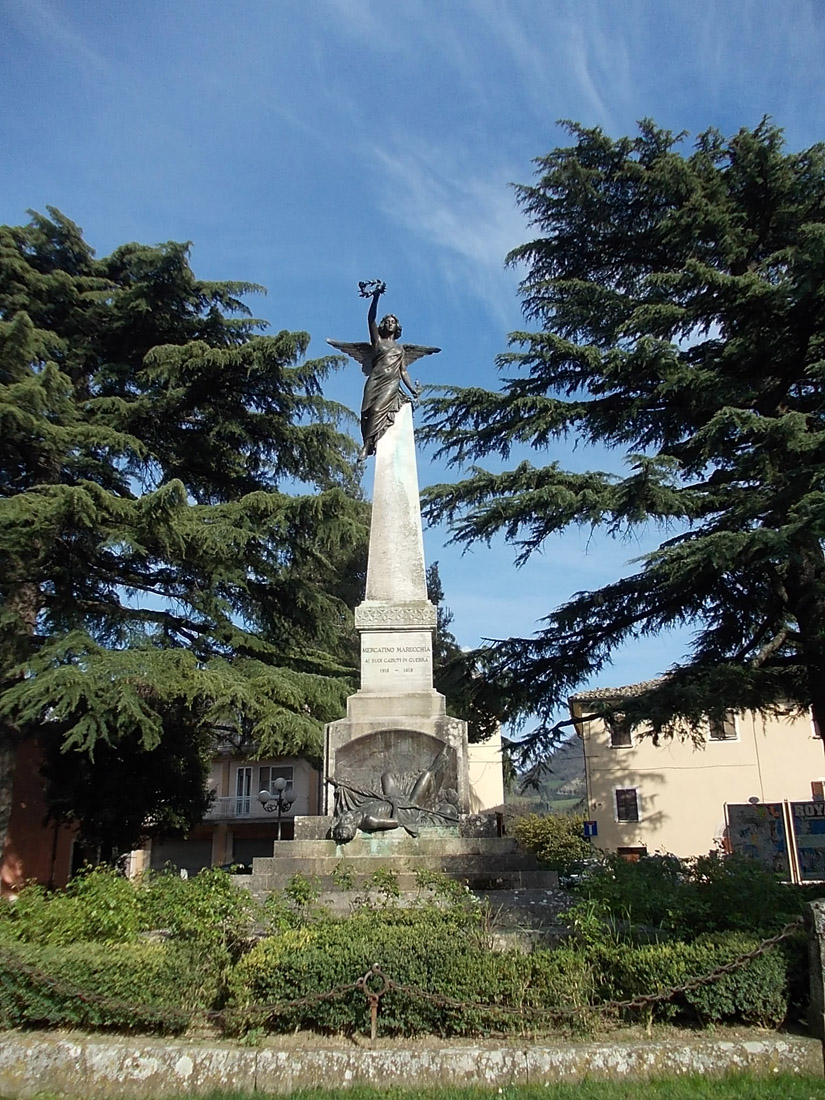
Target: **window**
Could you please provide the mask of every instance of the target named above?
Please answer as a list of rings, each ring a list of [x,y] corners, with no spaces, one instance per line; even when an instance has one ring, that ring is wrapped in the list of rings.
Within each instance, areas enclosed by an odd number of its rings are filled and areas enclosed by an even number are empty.
[[[293,786],[294,770],[292,766],[259,766],[259,791],[267,790],[272,791],[272,785],[276,779],[282,778],[287,781],[285,790],[292,790]]]
[[[734,714],[731,712],[727,712],[722,719],[714,718],[709,718],[709,740],[716,741],[738,740],[738,733]]]
[[[811,781],[812,800],[821,802],[825,800],[825,783],[821,779],[816,781]]]
[[[619,846],[617,849],[617,855],[628,862],[637,862],[642,858],[648,857],[647,846],[639,846],[625,847]]]
[[[626,789],[616,789],[615,793],[616,811],[616,819],[620,822],[636,822],[640,821],[639,810],[638,790],[635,788],[628,788]]]
[[[252,770],[252,766],[239,766],[237,770],[236,779],[236,797],[235,812],[236,816],[249,816],[251,809],[251,790]]]
[[[610,747],[632,747],[632,736],[630,727],[623,712],[617,712],[605,719],[610,737]]]

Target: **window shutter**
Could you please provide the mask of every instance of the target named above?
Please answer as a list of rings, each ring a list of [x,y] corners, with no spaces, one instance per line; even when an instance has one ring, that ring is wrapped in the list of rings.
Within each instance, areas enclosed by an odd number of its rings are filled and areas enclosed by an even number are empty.
[[[638,797],[637,789],[632,788],[628,789],[617,789],[615,793],[616,797],[616,815],[618,821],[633,822],[639,821]]]
[[[723,719],[713,718],[709,719],[709,739],[714,741],[737,740],[737,732],[734,714],[731,712],[727,712]]]
[[[627,722],[626,715],[622,712],[617,712],[606,719],[606,723],[610,736],[610,747],[632,747],[632,737],[630,728]]]

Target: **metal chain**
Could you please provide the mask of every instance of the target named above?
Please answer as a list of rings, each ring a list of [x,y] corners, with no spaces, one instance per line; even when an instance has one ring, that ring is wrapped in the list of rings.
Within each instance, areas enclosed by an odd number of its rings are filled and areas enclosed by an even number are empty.
[[[740,969],[753,959],[757,958],[794,933],[804,924],[804,918],[800,916],[785,925],[781,931],[774,936],[763,941],[755,948],[739,956],[727,964],[721,965],[706,975],[689,979],[683,984],[669,990],[628,999],[609,1002],[600,1007],[616,1009],[636,1008],[672,999],[674,997],[713,982],[724,975]]]
[[[6,947],[0,950],[0,981],[4,964],[14,973],[22,973],[59,994],[74,998],[84,1003],[104,1007],[114,1012],[121,1012],[135,1015],[144,1014],[158,1020],[177,1024],[191,1022],[194,1018],[218,1021],[235,1014],[272,1015],[287,1012],[294,1008],[307,1007],[336,997],[360,988],[360,983],[363,979],[333,988],[325,992],[311,994],[289,1001],[282,1001],[232,1010],[167,1009],[163,1007],[125,1001],[84,990],[81,986],[56,978],[48,973],[21,961]]]
[[[7,948],[0,949],[0,980],[4,965],[14,973],[21,973],[61,994],[73,997],[83,1002],[130,1014],[141,1014],[178,1025],[198,1019],[218,1022],[240,1016],[258,1018],[284,1014],[298,1008],[310,1007],[355,991],[362,992],[370,1005],[372,1038],[375,1034],[378,1007],[382,997],[391,990],[444,1008],[528,1019],[532,1017],[563,1019],[596,1013],[601,1014],[644,1007],[669,1000],[712,982],[741,968],[796,932],[804,924],[804,918],[799,917],[784,926],[780,932],[707,974],[690,978],[682,984],[654,993],[578,1006],[560,1005],[551,1007],[529,1006],[510,1006],[485,1002],[461,1001],[411,985],[395,982],[385,974],[377,963],[364,975],[353,982],[339,985],[321,993],[314,993],[290,1000],[251,1005],[228,1010],[166,1009],[162,1007],[128,1002],[83,990],[80,986],[66,982],[21,961]]]
[[[73,983],[68,983],[22,961],[9,948],[1,948],[0,953],[0,980],[3,980],[2,969],[15,974],[21,973],[43,986],[50,988],[56,993],[65,995],[90,1005],[98,1005],[113,1011],[134,1014],[140,1013],[164,1021],[180,1023],[190,1018],[192,1014],[180,1009],[170,1009],[144,1004],[135,1004],[88,991]]]

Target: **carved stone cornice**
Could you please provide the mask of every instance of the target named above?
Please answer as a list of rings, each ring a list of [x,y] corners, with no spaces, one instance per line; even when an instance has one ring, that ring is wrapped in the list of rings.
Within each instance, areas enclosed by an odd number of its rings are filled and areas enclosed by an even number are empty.
[[[355,626],[359,631],[413,629],[435,629],[437,621],[436,607],[428,601],[391,602],[365,601],[355,608]]]

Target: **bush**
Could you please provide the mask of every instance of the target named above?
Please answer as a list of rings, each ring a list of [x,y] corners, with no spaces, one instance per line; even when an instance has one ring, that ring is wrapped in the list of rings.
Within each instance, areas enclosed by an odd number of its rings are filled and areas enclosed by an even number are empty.
[[[258,907],[248,891],[235,885],[230,875],[218,869],[206,870],[185,881],[176,873],[151,874],[136,883],[110,868],[95,868],[72,879],[65,891],[48,891],[35,883],[22,888],[15,902],[0,906],[0,935],[3,940],[59,946],[78,943],[134,943],[142,932],[162,930],[173,940],[199,945],[206,953],[222,952],[234,957],[245,948]]]
[[[622,1000],[664,991],[683,985],[693,978],[706,975],[755,948],[759,942],[758,938],[732,933],[698,937],[693,943],[675,942],[636,946],[625,944],[603,945],[594,952],[594,964],[599,974],[599,995],[604,1000]],[[766,1027],[779,1027],[789,1012],[790,965],[788,955],[776,946],[738,969],[677,996],[672,1000],[637,1009],[635,1015],[648,1019],[671,1019],[678,1016],[691,1018],[703,1024],[734,1021]]]
[[[554,1022],[553,1012],[543,1015],[540,1010],[559,1010],[556,1022],[583,1023],[601,1003],[668,991],[710,973],[759,945],[756,937],[730,933],[701,936],[690,943],[676,941],[641,946],[604,940],[586,947],[541,950],[528,954],[486,951],[473,936],[432,911],[382,910],[357,913],[347,920],[290,929],[261,942],[237,964],[230,980],[231,1030],[238,1032],[262,1026],[278,1032],[300,1027],[326,1032],[365,1031],[369,1025],[369,1003],[353,984],[376,963],[397,988],[382,995],[380,1013],[382,1034],[471,1035],[489,1030],[514,1031]],[[776,1027],[788,1016],[792,987],[798,994],[804,960],[799,945],[782,944],[748,962],[745,966],[668,1000],[624,1014],[645,1021],[683,1019],[704,1024],[731,1022]],[[283,1003],[325,994],[340,987],[340,996],[281,1010]],[[441,997],[461,1003],[460,1009],[440,1002]],[[415,995],[417,988],[435,996],[432,1000]]]
[[[3,907],[2,926],[5,938],[31,943],[58,945],[81,942],[122,943],[136,942],[140,929],[140,909],[134,885],[120,873],[110,868],[95,868],[82,872],[72,879],[65,891],[47,892],[42,886],[31,884],[24,887],[13,903]]]
[[[516,1015],[505,1015],[476,1006],[484,1003],[513,1009],[566,1004],[583,1007],[592,988],[588,963],[573,951],[537,952],[530,956],[515,952],[494,953],[483,949],[472,931],[461,932],[452,916],[433,909],[419,910],[383,909],[359,912],[342,921],[289,930],[261,942],[238,963],[230,981],[234,1031],[264,1025],[277,1032],[302,1027],[328,1032],[366,1030],[369,1025],[369,1004],[363,993],[351,988],[339,996],[283,1011],[273,1011],[263,1007],[324,993],[337,987],[351,986],[376,963],[396,985],[414,987],[463,1004],[455,1009],[399,989],[384,994],[380,1004],[381,1033],[461,1035],[492,1028],[518,1031],[525,1023]]]
[[[756,861],[741,855],[722,856],[716,852],[690,861],[688,882],[694,886],[697,900],[698,918],[702,931],[725,930],[771,934],[801,914],[804,906],[804,891],[798,887],[783,883],[778,875],[766,869]],[[695,917],[691,927],[696,927],[697,921]]]
[[[572,864],[592,856],[593,852],[589,842],[583,835],[584,816],[578,815],[552,814],[548,815],[533,814],[516,820],[513,831],[520,846],[553,869],[565,872]]]
[[[768,936],[801,914],[805,895],[800,888],[783,884],[776,875],[754,861],[742,856],[721,856],[713,853],[693,860],[680,860],[672,856],[649,856],[632,864],[614,855],[574,888],[578,894],[597,906],[600,912],[632,924],[664,929],[677,937],[684,938],[707,932],[740,931]]]
[[[253,922],[259,915],[259,907],[247,890],[234,884],[231,874],[215,868],[202,870],[194,877],[184,880],[177,873],[165,872],[148,875],[140,884],[138,895],[142,929],[147,930],[163,930],[174,940],[197,946],[202,952],[234,959],[247,947]]]
[[[98,1029],[176,1033],[185,1029],[194,1010],[211,1007],[218,990],[217,973],[202,962],[197,963],[187,949],[178,945],[145,942],[133,944],[86,944],[43,946],[20,943],[0,949],[0,1027],[78,1027]]]

